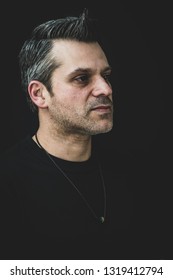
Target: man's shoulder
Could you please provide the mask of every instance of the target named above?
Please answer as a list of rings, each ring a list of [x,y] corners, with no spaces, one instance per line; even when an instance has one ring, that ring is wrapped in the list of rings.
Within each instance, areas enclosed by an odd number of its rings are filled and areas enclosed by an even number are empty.
[[[11,164],[16,164],[14,163],[21,159],[22,156],[27,153],[28,149],[29,146],[32,139],[30,135],[28,135],[18,140],[18,141],[7,148],[5,150],[1,151],[0,156],[0,165],[3,166],[7,165],[7,163],[9,167],[10,165]]]

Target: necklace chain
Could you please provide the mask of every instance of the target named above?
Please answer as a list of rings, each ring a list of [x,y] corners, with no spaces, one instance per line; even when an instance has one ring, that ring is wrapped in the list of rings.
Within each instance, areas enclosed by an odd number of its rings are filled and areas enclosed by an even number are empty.
[[[55,166],[68,181],[74,188],[78,193],[88,208],[92,213],[95,218],[101,223],[104,223],[106,215],[106,189],[104,180],[102,172],[101,166],[99,163],[99,172],[101,179],[103,188],[104,198],[104,211],[103,216],[98,217],[93,209],[87,200],[74,183],[61,168],[54,160],[48,152],[43,148],[38,139],[37,133],[36,132],[35,137],[36,141],[38,145],[45,153]]]

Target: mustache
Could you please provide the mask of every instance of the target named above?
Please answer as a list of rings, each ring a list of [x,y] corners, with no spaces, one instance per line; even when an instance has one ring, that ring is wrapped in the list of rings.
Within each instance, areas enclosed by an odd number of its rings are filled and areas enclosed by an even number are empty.
[[[105,96],[101,96],[97,98],[97,99],[90,103],[89,108],[89,109],[93,109],[95,107],[100,105],[104,105],[111,106],[112,108],[113,104],[113,101],[108,98],[110,97]]]

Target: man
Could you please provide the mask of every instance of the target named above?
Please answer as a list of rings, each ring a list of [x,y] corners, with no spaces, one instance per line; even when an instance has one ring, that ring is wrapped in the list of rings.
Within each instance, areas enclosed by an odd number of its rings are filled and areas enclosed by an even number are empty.
[[[73,258],[114,258],[128,258],[133,255],[129,248],[134,247],[131,237],[131,229],[133,222],[133,203],[131,178],[132,164],[131,159],[118,153],[113,153],[113,163],[110,156],[94,144],[93,136],[111,131],[113,124],[113,91],[110,83],[111,67],[97,36],[94,21],[88,18],[86,8],[79,17],[70,17],[48,21],[35,28],[30,38],[24,43],[19,55],[22,83],[32,110],[38,113],[39,126],[34,135],[27,137],[14,147],[5,152],[1,157],[1,221],[2,225],[1,230],[1,258],[22,259],[48,258],[52,259]]]

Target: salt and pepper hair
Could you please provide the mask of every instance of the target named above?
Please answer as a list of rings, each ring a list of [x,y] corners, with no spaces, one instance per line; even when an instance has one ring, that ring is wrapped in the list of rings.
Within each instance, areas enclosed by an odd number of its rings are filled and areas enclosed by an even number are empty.
[[[35,28],[31,34],[30,39],[26,40],[23,45],[19,54],[19,65],[21,73],[21,84],[23,89],[27,96],[27,100],[29,104],[32,111],[37,111],[37,107],[32,101],[28,93],[28,85],[31,80],[37,80],[43,83],[49,92],[52,94],[51,79],[52,74],[55,69],[59,67],[58,61],[52,56],[51,51],[53,47],[53,41],[57,39],[63,39],[79,41],[84,42],[94,42],[99,41],[98,34],[96,31],[96,20],[88,18],[88,10],[84,9],[82,14],[78,17],[70,17],[60,18],[55,20],[51,20],[41,24]]]

